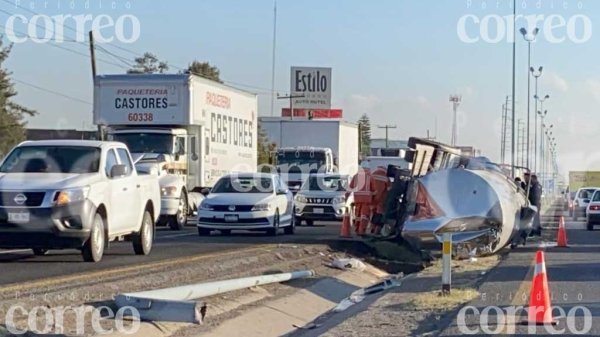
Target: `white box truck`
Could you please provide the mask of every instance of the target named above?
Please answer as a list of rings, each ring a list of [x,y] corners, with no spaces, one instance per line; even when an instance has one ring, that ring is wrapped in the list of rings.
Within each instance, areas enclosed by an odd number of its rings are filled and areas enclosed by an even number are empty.
[[[188,215],[192,213],[200,200],[202,189],[212,187],[218,178],[232,171],[256,171],[257,163],[257,96],[253,94],[190,74],[129,74],[125,75],[104,75],[96,77],[94,89],[94,124],[107,126],[108,139],[125,143],[131,152],[138,170],[144,172],[158,175],[161,189],[161,209],[159,223],[168,224],[173,229],[181,229],[186,224]]]
[[[340,120],[293,120],[275,117],[260,117],[260,126],[269,140],[277,145],[276,162],[277,168],[284,179],[292,189],[298,188],[305,178],[307,174],[316,172],[327,173],[337,172],[341,174],[352,175],[358,171],[359,157],[359,142],[358,125],[353,123]]]

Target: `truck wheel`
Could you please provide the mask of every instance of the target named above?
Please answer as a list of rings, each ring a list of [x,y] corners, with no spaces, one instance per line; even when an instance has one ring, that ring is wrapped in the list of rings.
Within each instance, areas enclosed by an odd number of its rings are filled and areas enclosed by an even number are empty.
[[[179,203],[177,213],[173,216],[170,217],[169,221],[169,225],[172,230],[183,230],[187,223],[188,207],[187,193],[182,192]]]
[[[295,233],[295,228],[296,224],[295,217],[292,216],[291,220],[291,224],[288,226],[284,228],[284,234],[289,235],[294,235]]]
[[[90,236],[84,245],[82,249],[82,256],[85,262],[99,262],[103,256],[106,238],[105,237],[104,224],[104,220],[100,214],[96,213],[93,220]]]
[[[145,211],[142,221],[141,227],[139,232],[133,235],[133,248],[136,255],[148,255],[152,248],[154,236],[154,232],[153,223],[152,217],[149,211]]]
[[[593,231],[594,229],[594,225],[588,221],[587,223],[587,227],[586,225],[588,231]]]
[[[267,230],[267,234],[270,236],[277,236],[279,231],[280,218],[279,214],[279,210],[276,210],[276,212],[274,216],[274,227]]]
[[[306,221],[307,226],[311,226],[310,227],[314,226],[314,220],[306,220]]]
[[[49,250],[47,249],[38,248],[34,248],[32,249],[35,256],[44,256],[48,254]]]

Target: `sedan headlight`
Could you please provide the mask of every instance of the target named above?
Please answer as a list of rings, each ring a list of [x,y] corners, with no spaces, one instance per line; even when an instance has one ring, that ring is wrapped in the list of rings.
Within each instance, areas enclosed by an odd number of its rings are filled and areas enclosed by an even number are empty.
[[[308,201],[306,197],[302,195],[296,195],[295,200],[300,203],[307,203],[307,201]]]
[[[199,207],[201,209],[199,210],[212,211],[214,210],[214,206],[205,201],[204,201],[202,202],[201,203]]]
[[[161,188],[161,195],[164,196],[174,197],[177,196],[177,187],[175,186],[166,186]]]
[[[271,204],[265,203],[261,204],[256,204],[252,209],[252,211],[269,211],[271,208]]]
[[[83,187],[81,188],[76,188],[59,191],[56,192],[54,199],[54,205],[64,205],[75,202],[80,201],[87,199],[90,188],[88,187]]]
[[[333,198],[333,204],[342,204],[346,202],[346,198],[344,196],[341,196]]]

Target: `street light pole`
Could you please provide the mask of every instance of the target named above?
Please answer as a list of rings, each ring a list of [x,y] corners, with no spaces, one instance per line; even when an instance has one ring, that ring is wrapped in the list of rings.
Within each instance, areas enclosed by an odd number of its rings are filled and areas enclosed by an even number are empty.
[[[536,109],[539,101],[540,105],[540,110],[535,110],[537,111],[535,125],[535,132],[534,153],[534,171],[537,171],[538,168],[537,161],[538,154],[537,149],[538,148],[537,143],[537,114],[541,114],[543,110],[543,106],[544,102],[545,101],[551,97],[547,95],[542,99],[541,100],[537,94],[534,97],[536,101]],[[537,86],[537,78],[536,80],[536,88]],[[540,139],[542,136],[542,134],[540,134]],[[546,110],[545,113],[547,112]]]
[[[531,83],[531,71],[530,73],[531,65],[531,44],[535,39],[539,31],[540,30],[536,27],[532,32],[530,36],[525,28],[521,28],[520,32],[522,33],[523,37],[528,44],[528,64],[527,73],[528,77],[527,90],[527,122],[526,153],[526,157],[527,167],[530,167],[530,113]]]
[[[515,137],[515,133],[516,129],[515,125],[516,121],[515,112],[516,90],[516,0],[513,0],[513,15],[512,19],[513,31],[512,67],[512,118],[511,124],[512,126],[511,139],[511,170],[512,178],[515,179]]]

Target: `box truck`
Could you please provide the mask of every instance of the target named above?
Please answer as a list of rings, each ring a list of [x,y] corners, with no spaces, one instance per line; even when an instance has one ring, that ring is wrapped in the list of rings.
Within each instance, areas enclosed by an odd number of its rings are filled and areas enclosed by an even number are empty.
[[[257,161],[257,95],[190,74],[128,74],[124,75],[104,75],[96,77],[94,88],[94,123],[106,127],[107,138],[125,143],[131,152],[138,171],[158,175],[161,189],[161,209],[159,222],[167,224],[173,229],[181,229],[186,224],[188,215],[192,213],[200,200],[203,189],[212,187],[218,178],[232,171],[256,171]]]
[[[359,142],[358,125],[353,123],[340,120],[293,120],[274,117],[260,117],[260,126],[270,142],[275,143],[278,151],[274,154],[276,167],[291,189],[298,189],[308,174],[313,173],[328,173],[337,172],[341,174],[352,175],[358,171],[359,157]]]

